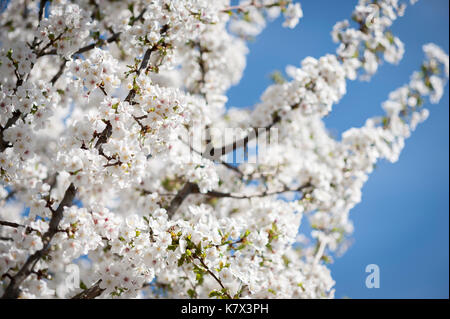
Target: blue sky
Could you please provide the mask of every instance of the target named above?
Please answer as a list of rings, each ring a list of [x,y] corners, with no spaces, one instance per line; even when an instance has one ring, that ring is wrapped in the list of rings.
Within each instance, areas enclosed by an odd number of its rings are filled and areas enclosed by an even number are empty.
[[[343,257],[337,258],[330,267],[336,283],[336,296],[355,298],[449,298],[449,95],[447,86],[445,95],[438,105],[428,105],[431,112],[430,118],[422,124],[408,141],[398,163],[393,164],[381,161],[363,189],[363,201],[350,212],[355,225],[354,243]],[[334,135],[340,137],[341,133],[350,127],[363,125],[367,117],[382,114],[381,103],[386,100],[390,91],[408,82],[411,73],[419,68],[423,58],[422,45],[432,41],[449,52],[449,2],[445,0],[421,0],[413,6],[409,6],[404,17],[395,22],[392,31],[405,43],[406,53],[399,65],[384,64],[370,82],[352,82],[348,84],[348,92],[326,120],[327,126]],[[301,1],[305,16],[295,30],[281,28],[281,21],[274,22],[251,44],[248,65],[241,83],[229,91],[229,106],[245,107],[257,103],[261,94],[270,82],[270,74],[275,70],[284,70],[287,64],[299,65],[302,59],[308,56],[319,57],[327,53],[335,53],[336,46],[331,39],[330,32],[336,20],[349,19],[356,1],[347,0],[343,1],[321,0],[317,1]],[[365,284],[365,266],[372,263],[380,266],[381,284],[379,289],[366,289]]]

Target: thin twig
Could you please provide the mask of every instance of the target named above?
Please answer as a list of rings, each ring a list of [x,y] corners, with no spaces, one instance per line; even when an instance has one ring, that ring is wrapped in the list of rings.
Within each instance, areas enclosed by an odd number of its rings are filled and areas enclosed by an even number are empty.
[[[27,233],[35,232],[39,232],[39,231],[29,226],[24,225],[6,221],[0,220],[0,226],[4,226],[14,228],[25,228]]]
[[[228,290],[224,285],[220,279],[213,273],[205,263],[203,259],[197,256],[194,257],[198,260],[199,260],[202,265],[205,269],[218,283],[225,292],[225,295],[230,299],[232,299],[231,295],[229,294]]]

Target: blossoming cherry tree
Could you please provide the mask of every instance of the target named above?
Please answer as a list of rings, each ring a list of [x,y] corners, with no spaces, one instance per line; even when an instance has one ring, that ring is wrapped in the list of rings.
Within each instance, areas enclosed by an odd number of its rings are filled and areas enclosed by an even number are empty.
[[[227,108],[227,90],[241,79],[246,63],[248,41],[260,34],[269,21],[283,15],[283,27],[294,28],[303,15],[300,3],[287,0],[175,0],[52,0],[4,0],[0,21],[0,295],[4,298],[209,298],[333,298],[335,285],[326,264],[332,254],[346,249],[353,227],[348,213],[361,199],[361,190],[378,159],[397,161],[405,142],[417,125],[429,116],[424,105],[440,101],[449,72],[449,57],[435,44],[424,44],[424,61],[406,84],[392,92],[382,106],[385,115],[368,119],[364,127],[348,129],[339,140],[331,137],[322,120],[345,95],[348,81],[371,79],[383,62],[398,64],[404,53],[404,44],[389,29],[409,4],[395,0],[360,0],[347,20],[336,23],[331,34],[337,50],[318,58],[308,57],[298,66],[287,66],[288,81],[279,77],[264,91],[259,103],[248,109]],[[253,161],[262,136],[271,140],[264,155]],[[301,222],[312,225],[310,240],[298,233]],[[240,130],[230,141],[224,133],[228,127]],[[198,130],[204,133],[196,143],[193,137]],[[244,160],[229,159],[243,153]]]

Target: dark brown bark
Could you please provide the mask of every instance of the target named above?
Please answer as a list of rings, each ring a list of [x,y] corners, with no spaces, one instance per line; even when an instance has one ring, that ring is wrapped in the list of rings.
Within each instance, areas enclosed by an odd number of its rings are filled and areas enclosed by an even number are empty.
[[[25,263],[16,274],[17,275],[12,276],[9,284],[5,290],[2,299],[16,299],[20,294],[20,286],[23,282],[33,271],[35,265],[43,256],[47,254],[51,246],[51,240],[58,231],[58,227],[63,217],[64,208],[71,205],[76,194],[76,187],[71,183],[66,191],[64,196],[57,209],[52,214],[48,231],[43,235],[42,240],[44,245],[42,249],[29,256]]]

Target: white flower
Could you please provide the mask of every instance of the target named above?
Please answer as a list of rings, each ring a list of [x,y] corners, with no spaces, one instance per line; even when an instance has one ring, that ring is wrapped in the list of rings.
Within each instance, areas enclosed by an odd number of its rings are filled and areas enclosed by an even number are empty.
[[[300,3],[290,3],[286,9],[284,13],[285,18],[286,20],[283,24],[284,27],[287,27],[293,29],[299,22],[300,18],[304,17],[303,16],[303,12]]]

